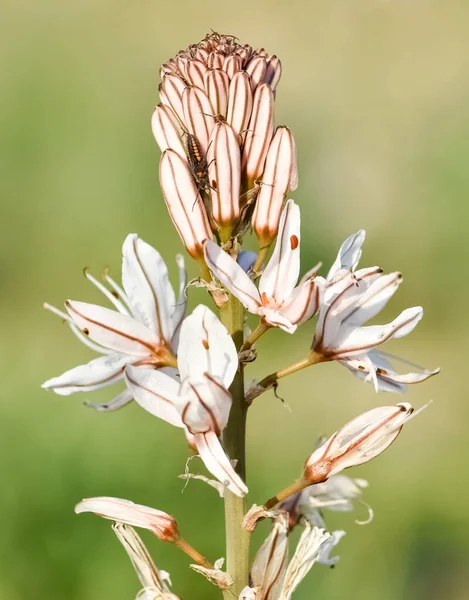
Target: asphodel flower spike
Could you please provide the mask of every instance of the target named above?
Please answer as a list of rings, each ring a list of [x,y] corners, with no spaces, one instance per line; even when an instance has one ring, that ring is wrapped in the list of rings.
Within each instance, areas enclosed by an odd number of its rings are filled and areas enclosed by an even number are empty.
[[[210,472],[235,494],[242,496],[247,492],[247,487],[235,472],[219,441],[219,437],[227,424],[232,402],[232,398],[228,390],[238,368],[238,358],[235,346],[226,329],[212,312],[205,306],[199,305],[183,323],[181,329],[178,359],[179,379],[153,369],[136,368],[131,366],[126,370],[126,381],[136,400],[143,408],[152,414],[176,426],[187,428],[202,459]]]
[[[185,312],[185,301],[184,291],[186,280],[184,261],[181,255],[177,257],[180,275],[179,294],[177,298],[169,281],[167,267],[158,252],[134,234],[129,234],[123,244],[122,289],[106,273],[105,278],[111,291],[85,271],[86,277],[100,290],[113,305],[116,310],[82,302],[66,301],[67,314],[45,304],[45,307],[63,318],[82,342],[102,356],[86,364],[81,365],[45,382],[42,387],[52,390],[61,395],[69,395],[76,392],[88,392],[105,387],[123,379],[125,366],[131,364],[138,368],[143,366],[155,368],[175,367],[179,332]],[[133,395],[127,388],[110,402],[93,406],[99,410],[114,410],[131,401]]]
[[[300,210],[293,200],[289,200],[282,213],[278,239],[272,256],[259,281],[259,290],[244,269],[225,252],[212,242],[205,242],[205,259],[209,268],[218,280],[235,296],[239,299],[249,312],[259,315],[268,326],[276,326],[292,334],[297,327],[314,315],[319,308],[322,290],[321,278],[315,279],[315,268],[307,273],[297,286],[300,268]]]

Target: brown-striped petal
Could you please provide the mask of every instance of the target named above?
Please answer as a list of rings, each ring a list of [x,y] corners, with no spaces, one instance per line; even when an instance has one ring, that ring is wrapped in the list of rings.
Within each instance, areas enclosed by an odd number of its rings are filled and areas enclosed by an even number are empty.
[[[225,60],[223,65],[223,69],[227,74],[230,80],[233,78],[236,73],[242,69],[242,60],[240,56],[234,55],[230,55],[225,58]]]
[[[259,56],[252,59],[246,69],[246,72],[250,75],[251,79],[251,85],[253,92],[254,92],[259,84],[263,81],[266,71],[266,59]]]
[[[191,85],[196,86],[203,90],[204,88],[204,78],[207,68],[203,61],[193,59],[187,63],[186,68],[186,75],[188,80]]]
[[[263,81],[268,84],[269,84],[274,92],[280,80],[282,72],[282,68],[281,63],[277,56],[273,55],[267,61],[266,69]]]

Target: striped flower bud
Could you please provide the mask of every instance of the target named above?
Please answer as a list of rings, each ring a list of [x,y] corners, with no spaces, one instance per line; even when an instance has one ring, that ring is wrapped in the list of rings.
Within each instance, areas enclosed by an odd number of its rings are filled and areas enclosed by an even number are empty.
[[[285,199],[288,193],[296,189],[298,184],[298,177],[295,142],[291,131],[286,127],[278,127],[269,147],[264,171],[262,177],[262,185],[257,200],[252,222],[254,230],[259,240],[261,247],[269,246],[277,235],[282,211]]]
[[[212,134],[208,156],[208,164],[209,180],[211,189],[212,211],[214,221],[222,230],[228,228],[230,232],[233,225],[237,222],[240,212],[239,202],[241,173],[239,145],[237,137],[232,128],[226,123],[218,122]]]
[[[168,149],[174,150],[181,158],[185,159],[186,153],[182,139],[182,129],[173,110],[170,107],[160,103],[155,109],[151,120],[152,132],[159,147],[162,152]]]
[[[203,202],[186,161],[179,156],[174,150],[170,149],[163,153],[160,164],[160,180],[165,201],[172,220],[187,250],[192,257],[197,259],[203,256],[203,242],[212,237],[207,216]]]
[[[253,108],[251,117],[244,141],[242,165],[247,182],[247,187],[251,188],[255,180],[259,179],[262,175],[267,154],[273,133],[273,118],[274,98],[272,90],[269,85],[263,83],[258,86],[254,95],[253,102]]]
[[[366,412],[352,420],[336,432],[317,449],[305,463],[304,479],[312,484],[324,482],[330,477],[347,468],[368,462],[386,450],[398,436],[404,424],[423,410],[428,404],[416,411],[407,403],[401,403],[394,406],[387,406],[376,408]]]

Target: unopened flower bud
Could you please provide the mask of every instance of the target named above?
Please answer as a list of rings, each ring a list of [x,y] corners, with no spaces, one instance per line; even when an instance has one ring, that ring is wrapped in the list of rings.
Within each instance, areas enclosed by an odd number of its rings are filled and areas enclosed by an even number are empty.
[[[257,88],[254,94],[252,114],[245,136],[243,151],[242,167],[245,172],[248,188],[252,187],[255,180],[259,179],[262,174],[268,150],[273,134],[273,118],[274,98],[273,93],[269,85],[262,83]]]
[[[265,75],[267,63],[266,62],[266,58],[261,56],[257,56],[251,60],[246,68],[246,72],[250,75],[251,79],[251,87],[254,92],[259,84],[263,81]]]
[[[168,149],[172,149],[185,160],[186,154],[182,139],[183,132],[181,127],[173,110],[168,106],[161,104],[156,107],[151,120],[152,132],[159,147],[162,153]]]
[[[240,160],[240,150],[238,140],[234,130],[226,123],[220,122],[215,125],[210,142],[208,157],[208,166],[212,203],[212,212],[214,221],[221,229],[230,228],[237,222],[240,212],[239,202],[241,173]]]
[[[203,250],[202,243],[207,239],[211,239],[212,235],[205,208],[193,178],[186,162],[173,150],[167,150],[162,155],[160,165],[160,179],[164,197],[172,220],[178,232],[190,255],[196,259],[203,256]]]
[[[194,86],[185,88],[182,98],[184,117],[185,122],[189,132],[196,137],[205,156],[208,148],[210,135],[214,125],[214,117],[213,108],[207,94],[201,89]]]
[[[225,71],[218,69],[211,70],[207,70],[204,77],[204,85],[205,91],[211,103],[214,113],[214,118],[219,117],[226,119],[228,106],[228,98],[230,81],[229,77]]]
[[[169,74],[164,76],[159,89],[161,102],[171,107],[181,122],[184,120],[184,114],[182,101],[183,93],[187,85],[181,78],[175,75]]]
[[[227,120],[228,123],[238,135],[245,131],[248,125],[251,116],[253,104],[253,95],[251,87],[249,75],[245,71],[240,71],[234,75],[231,81],[229,89]]]
[[[295,142],[291,131],[286,127],[278,127],[269,147],[264,171],[262,175],[262,183],[253,216],[253,228],[260,242],[261,248],[270,245],[277,235],[282,211],[286,195],[297,188],[298,182],[298,177]]]
[[[279,82],[281,77],[282,71],[281,63],[277,56],[274,55],[267,59],[267,63],[266,70],[264,77],[264,82],[270,85],[270,86],[274,92]]]
[[[314,452],[305,464],[304,479],[311,484],[324,482],[330,477],[347,468],[365,463],[382,453],[398,436],[405,422],[423,410],[427,405],[415,412],[409,403],[401,403],[396,406],[386,406],[373,409],[353,419],[336,432]]]
[[[83,500],[75,506],[75,511],[77,514],[85,512],[92,512],[104,518],[129,525],[150,530],[155,535],[162,541],[173,542],[179,540],[179,534],[177,524],[174,518],[163,511],[137,504],[127,500],[110,497],[96,497]]]

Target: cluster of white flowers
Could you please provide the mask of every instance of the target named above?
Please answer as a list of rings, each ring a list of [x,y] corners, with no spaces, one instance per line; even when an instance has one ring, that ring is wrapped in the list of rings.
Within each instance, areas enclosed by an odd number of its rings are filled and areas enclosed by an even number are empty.
[[[377,391],[405,392],[407,384],[421,382],[437,372],[422,370],[398,375],[385,354],[375,349],[388,340],[408,335],[424,315],[421,307],[408,308],[388,324],[365,326],[386,304],[402,282],[400,273],[384,274],[380,267],[358,268],[366,232],[360,231],[346,239],[326,277],[319,275],[320,263],[300,277],[300,208],[286,196],[298,186],[295,143],[288,127],[274,127],[274,99],[282,68],[277,57],[238,43],[235,38],[212,33],[162,66],[161,100],[152,117],[152,131],[161,150],[160,180],[169,213],[190,256],[200,264],[203,283],[222,311],[235,302],[242,321],[229,331],[213,311],[201,304],[186,316],[186,274],[183,256],[176,257],[181,281],[177,295],[169,282],[167,266],[158,252],[133,233],[123,243],[122,287],[105,273],[105,285],[86,272],[86,276],[106,297],[114,309],[71,300],[65,303],[66,312],[45,306],[66,320],[77,337],[100,356],[45,382],[42,386],[61,395],[97,390],[122,380],[125,389],[105,404],[92,404],[99,412],[119,409],[133,400],[149,413],[182,430],[188,442],[217,482],[209,481],[226,497],[231,494],[242,500],[248,491],[238,456],[227,456],[230,416],[233,403],[247,411],[248,404],[291,372],[326,361],[336,361],[360,378],[372,383]],[[248,576],[231,573],[228,547],[228,572],[221,571],[221,561],[211,564],[181,537],[174,518],[161,511],[116,498],[98,497],[79,502],[77,512],[94,512],[115,522],[114,531],[126,549],[143,586],[137,598],[175,600],[168,587],[168,575],[158,571],[133,526],[149,529],[161,540],[174,543],[194,560],[194,568],[232,596],[248,599],[287,600],[315,562],[332,565],[339,559],[328,555],[345,532],[327,532],[321,509],[350,510],[366,483],[339,474],[344,469],[367,462],[384,451],[397,438],[405,422],[417,414],[407,402],[371,409],[343,426],[310,455],[299,480],[248,514],[243,527],[253,529],[259,517],[273,520],[272,532],[258,551]],[[311,347],[303,360],[271,374],[244,393],[243,376],[247,363],[255,360],[254,344],[271,328],[279,328],[290,334],[317,314]],[[242,239],[251,229],[259,241],[258,254],[241,252]],[[289,535],[296,525],[305,528],[291,560],[288,556]],[[244,332],[245,310],[259,318],[255,330]],[[241,521],[229,525],[242,529]],[[269,260],[268,250],[276,241]]]

